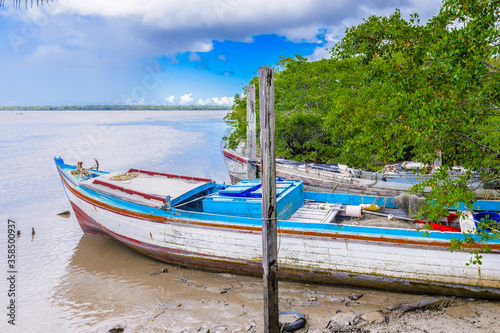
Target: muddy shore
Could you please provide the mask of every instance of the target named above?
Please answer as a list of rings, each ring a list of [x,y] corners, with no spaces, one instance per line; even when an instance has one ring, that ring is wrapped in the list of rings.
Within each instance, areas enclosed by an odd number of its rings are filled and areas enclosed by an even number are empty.
[[[291,310],[304,314],[307,320],[306,326],[296,332],[300,333],[361,332],[452,332],[457,333],[480,332],[500,332],[498,320],[500,313],[500,302],[481,300],[406,294],[365,289],[303,284],[285,281],[279,283],[280,311]],[[161,303],[151,304],[147,316],[143,318],[135,318],[130,322],[117,322],[110,326],[104,327],[98,332],[108,332],[112,327],[123,328],[125,332],[263,332],[262,305],[262,286],[258,278],[224,274],[202,273],[170,266],[159,265],[169,270],[149,278],[157,280],[153,283],[169,285],[176,283],[178,288],[169,288],[169,296]],[[427,306],[418,307],[419,303]]]

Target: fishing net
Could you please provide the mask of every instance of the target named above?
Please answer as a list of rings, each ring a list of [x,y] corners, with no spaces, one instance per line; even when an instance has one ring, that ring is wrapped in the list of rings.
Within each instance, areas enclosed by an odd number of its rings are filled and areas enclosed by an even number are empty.
[[[423,203],[424,203],[425,199],[413,194],[409,195],[410,194],[401,194],[393,198],[393,200],[397,207],[405,212],[405,213],[410,214],[410,213],[415,214]]]

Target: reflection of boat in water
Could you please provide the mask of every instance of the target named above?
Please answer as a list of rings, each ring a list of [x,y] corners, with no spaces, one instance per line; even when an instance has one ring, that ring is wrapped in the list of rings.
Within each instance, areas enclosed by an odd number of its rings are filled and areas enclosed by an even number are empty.
[[[278,177],[289,179],[297,179],[303,181],[310,191],[319,191],[384,196],[397,196],[409,192],[412,186],[430,178],[432,174],[417,175],[413,172],[415,168],[423,166],[419,163],[406,162],[387,166],[383,173],[371,172],[349,168],[348,166],[337,163],[326,164],[306,163],[282,159],[276,159],[276,173]],[[260,163],[252,164],[245,155],[241,146],[236,150],[232,150],[225,147],[225,142],[221,142],[221,150],[232,181],[236,183],[242,179],[247,178],[247,168],[256,168],[258,178],[260,178]],[[500,198],[500,193],[496,190],[481,188],[480,180],[474,180],[469,187],[474,190],[477,199],[493,199]],[[451,175],[459,175],[461,171],[457,170]],[[431,187],[427,187],[424,192],[429,192]]]
[[[67,325],[72,327],[73,331],[90,332],[106,332],[117,323],[133,325],[140,318],[146,318],[157,311],[156,304],[165,302],[166,290],[175,290],[180,288],[177,275],[162,274],[152,279],[149,274],[163,268],[165,264],[153,259],[144,256],[116,241],[100,237],[94,237],[87,235],[83,235],[76,247],[64,274],[52,292],[51,301],[52,305],[57,307],[59,315],[63,318],[67,318]]]
[[[163,264],[160,262],[151,258],[147,258],[119,242],[115,240],[108,239],[101,237],[94,237],[84,234],[81,238],[70,261],[69,266],[70,272],[77,272],[84,273],[87,277],[90,275],[97,275],[101,278],[109,278],[126,284],[139,282],[145,284],[144,277]]]
[[[58,286],[54,291],[53,302],[69,311],[77,311],[77,315],[83,317],[94,316],[101,319],[109,317],[110,313],[125,311],[123,304],[141,303],[146,299],[153,303],[158,295],[157,280],[148,279],[150,273],[158,269],[162,264],[155,260],[147,258],[115,241],[99,237],[94,237],[87,235],[83,235],[79,242],[67,267],[66,272]]]
[[[76,216],[84,232],[113,238],[143,253],[166,262],[188,267],[253,275],[262,275],[261,196],[260,181],[248,180],[232,186],[216,184],[206,179],[178,176],[133,169],[125,173],[109,173],[66,164],[60,159],[56,159],[57,168]],[[396,206],[391,198],[379,198],[367,196],[304,192],[301,181],[279,180],[277,184],[277,203],[280,247],[278,273],[280,277],[311,282],[321,282],[398,290],[500,298],[500,240],[491,240],[492,253],[483,254],[483,265],[479,268],[465,265],[469,254],[449,251],[450,240],[462,237],[460,233],[448,231],[429,231],[429,237],[425,237],[411,225],[405,228],[400,226],[347,224],[338,219],[342,211],[359,214],[363,204],[376,204],[389,209]],[[477,201],[473,208],[477,210],[499,210],[499,201]]]
[[[215,321],[222,322],[228,317],[226,311],[232,311],[239,314],[240,302],[245,304],[246,309],[258,315],[261,309],[261,292],[260,281],[252,277],[244,277],[227,274],[218,274],[174,267],[141,254],[115,240],[83,234],[78,243],[62,277],[52,292],[51,303],[55,307],[60,318],[65,318],[65,332],[89,332],[106,333],[118,324],[128,327],[125,331],[138,332],[160,331],[179,332],[191,323]],[[239,290],[237,301],[226,308],[227,303],[215,301],[228,284]],[[164,324],[154,329],[150,329],[150,325],[161,315],[158,322]],[[246,323],[239,323],[240,328]]]

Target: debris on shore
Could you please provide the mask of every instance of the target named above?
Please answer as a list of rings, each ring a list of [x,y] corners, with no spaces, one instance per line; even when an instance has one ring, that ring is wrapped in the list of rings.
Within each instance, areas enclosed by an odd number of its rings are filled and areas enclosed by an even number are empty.
[[[387,309],[391,311],[397,310],[401,310],[404,312],[419,310],[442,310],[452,305],[456,300],[452,298],[432,298],[434,299],[429,299],[414,303],[403,305],[405,304],[399,304],[395,306]]]
[[[66,210],[68,211],[64,211],[56,215],[66,218],[69,218],[71,214],[70,211]]]
[[[153,277],[163,273],[168,273],[168,269],[166,268],[164,268],[160,270],[150,274],[150,277]]]

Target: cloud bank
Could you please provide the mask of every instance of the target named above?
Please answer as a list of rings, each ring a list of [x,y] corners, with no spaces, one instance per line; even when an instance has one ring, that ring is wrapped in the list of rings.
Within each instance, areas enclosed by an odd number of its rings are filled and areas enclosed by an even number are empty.
[[[356,1],[342,0],[333,1],[327,0],[294,1],[286,0],[256,0],[252,1],[234,0],[187,0],[111,1],[91,0],[87,1],[75,0],[68,0],[50,5],[48,20],[57,15],[69,18],[61,23],[64,29],[51,29],[52,38],[63,37],[67,47],[86,47],[92,49],[103,49],[119,51],[130,56],[145,54],[169,55],[190,52],[190,61],[199,61],[199,55],[195,52],[210,52],[213,48],[213,40],[251,42],[254,35],[276,34],[294,42],[316,42],[321,44],[330,42],[343,34],[345,27],[359,23],[362,17],[366,18],[371,15],[388,15],[399,7],[405,16],[417,11],[425,20],[436,13],[440,3],[435,0],[360,0]],[[27,15],[31,15],[33,20],[41,21],[36,11],[28,11]],[[224,61],[224,55],[220,60]]]
[[[63,0],[25,11],[3,8],[0,13],[6,29],[5,38],[1,41],[0,69],[5,79],[0,88],[12,100],[25,99],[29,103],[105,103],[115,99],[128,103],[175,103],[188,104],[194,101],[208,105],[225,105],[231,98],[211,96],[229,96],[240,91],[260,66],[274,64],[281,55],[292,56],[298,53],[312,60],[329,57],[329,51],[342,37],[346,26],[353,26],[371,15],[389,15],[398,7],[404,16],[417,12],[424,22],[438,12],[441,3],[437,0],[311,0],[307,1],[289,0],[256,0],[252,1],[234,0],[149,0],[145,1],[119,0]],[[30,94],[20,94],[21,89],[35,92]]]

